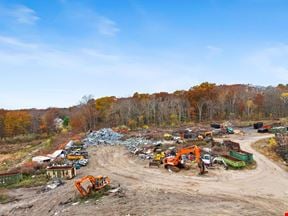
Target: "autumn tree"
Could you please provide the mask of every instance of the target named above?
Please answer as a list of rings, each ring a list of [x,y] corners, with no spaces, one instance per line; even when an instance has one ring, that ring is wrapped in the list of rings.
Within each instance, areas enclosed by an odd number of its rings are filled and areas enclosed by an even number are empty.
[[[95,105],[95,101],[92,95],[86,95],[81,98],[79,108],[80,109],[82,114],[84,118],[86,123],[86,127],[84,127],[88,130],[97,128],[96,127],[97,113]]]
[[[203,108],[205,105],[209,105],[209,108],[212,109],[213,101],[215,101],[216,98],[215,85],[216,84],[212,83],[205,82],[201,84],[193,87],[188,91],[188,98],[192,106],[195,106],[198,112],[198,121],[201,122],[202,120]]]
[[[255,105],[252,99],[248,99],[246,102],[246,107],[248,119],[250,117],[255,107]]]
[[[49,134],[56,132],[55,122],[54,121],[59,115],[59,111],[55,108],[49,108],[45,113],[42,118],[41,124],[40,128],[41,127],[42,132],[47,132]]]
[[[2,109],[0,109],[0,139],[4,138],[5,133],[4,122],[5,118],[5,114],[6,112]]]
[[[18,135],[22,134],[26,134],[30,132],[29,130],[31,126],[31,116],[28,112],[24,111],[10,111],[5,114],[4,124],[5,130],[5,136],[9,137]]]
[[[198,121],[208,120],[243,119],[277,118],[288,116],[288,85],[280,84],[275,87],[270,86],[266,87],[239,84],[231,85],[217,85],[206,82],[195,86],[188,90],[175,91],[174,93],[162,92],[152,94],[134,93],[132,97],[121,98],[111,97],[103,97],[95,100],[91,95],[84,96],[81,100],[79,105],[68,108],[59,109],[53,108],[45,110],[33,110],[12,111],[0,110],[0,137],[8,136],[12,136],[23,133],[39,133],[46,132],[51,133],[55,132],[55,126],[54,121],[56,117],[61,117],[65,125],[71,126],[74,131],[85,131],[99,127],[108,127],[124,125],[136,128],[146,125],[165,126],[177,125],[195,120]],[[25,122],[31,122],[26,125]]]
[[[112,96],[113,97],[103,97],[95,100],[95,107],[98,114],[98,120],[100,123],[103,122],[107,122],[109,114],[110,112],[111,114],[111,108],[114,102],[115,103],[117,101],[116,97]]]
[[[82,110],[75,110],[77,111],[73,111],[71,116],[70,119],[70,124],[72,128],[73,131],[77,132],[81,132],[86,131],[88,130],[87,125],[86,119],[85,117],[81,111]]]
[[[264,107],[263,108],[264,101],[264,97],[263,93],[258,93],[254,96],[253,100],[253,104],[254,103],[256,107],[256,111],[258,116],[258,118],[262,118],[263,117],[263,113]]]
[[[284,104],[288,104],[288,92],[284,92],[280,94],[282,95],[280,97]]]
[[[272,87],[267,87],[264,92],[264,103],[263,103],[265,115],[266,116],[270,118],[274,118],[277,117],[277,118],[283,115],[283,102],[281,99],[281,93],[279,89]]]

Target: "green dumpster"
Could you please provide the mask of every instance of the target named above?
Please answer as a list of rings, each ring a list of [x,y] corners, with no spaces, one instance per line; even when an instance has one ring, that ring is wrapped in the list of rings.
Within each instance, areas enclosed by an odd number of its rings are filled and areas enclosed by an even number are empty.
[[[236,151],[231,150],[229,153],[229,155],[233,157],[238,159],[239,160],[247,162],[245,163],[249,163],[253,162],[253,154],[250,153],[242,150]]]
[[[246,163],[243,161],[239,160],[236,158],[229,156],[222,155],[221,157],[222,157],[224,161],[227,165],[238,169],[238,168],[242,168],[246,166]]]
[[[280,127],[282,126],[278,127],[274,127],[270,129],[270,132],[275,134],[278,133],[286,133],[287,132],[287,128],[285,127]]]

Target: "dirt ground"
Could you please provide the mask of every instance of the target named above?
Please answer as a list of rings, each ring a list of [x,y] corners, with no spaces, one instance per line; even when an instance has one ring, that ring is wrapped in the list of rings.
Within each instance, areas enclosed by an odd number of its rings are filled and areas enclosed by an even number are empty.
[[[17,201],[0,206],[0,215],[38,215],[65,215],[69,216],[76,215],[171,215],[249,215],[253,216],[274,215],[283,215],[288,209],[288,173],[267,158],[251,148],[251,143],[272,135],[261,135],[254,133],[249,133],[243,136],[232,135],[230,139],[240,143],[242,149],[253,153],[258,167],[252,170],[210,170],[206,176],[198,176],[195,170],[183,171],[176,173],[170,173],[163,168],[147,168],[147,161],[142,161],[129,154],[124,147],[116,146],[89,147],[90,159],[89,165],[79,171],[77,178],[87,175],[106,175],[110,177],[114,185],[121,185],[122,192],[109,194],[97,201],[91,200],[81,203],[75,202],[75,197],[79,196],[73,185],[73,180],[67,181],[65,185],[45,193],[39,193],[39,188],[21,189],[10,190],[10,195],[17,197]]]
[[[263,139],[265,140],[260,140],[251,145],[253,149],[257,150],[259,152],[264,155],[268,158],[273,161],[281,167],[288,172],[288,167],[285,162],[276,152],[274,148],[269,145],[269,139]]]

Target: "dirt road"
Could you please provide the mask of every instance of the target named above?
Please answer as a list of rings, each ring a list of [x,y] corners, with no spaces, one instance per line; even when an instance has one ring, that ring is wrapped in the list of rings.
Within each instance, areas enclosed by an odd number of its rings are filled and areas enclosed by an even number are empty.
[[[69,181],[63,186],[45,193],[36,193],[39,188],[29,189],[17,189],[10,192],[19,196],[20,201],[0,206],[0,215],[107,215],[229,215],[283,215],[288,209],[288,173],[266,158],[252,149],[250,144],[266,136],[255,134],[249,134],[244,136],[231,136],[232,140],[240,143],[242,149],[252,152],[257,163],[257,169],[240,171],[234,170],[212,170],[205,176],[198,176],[195,170],[183,171],[176,173],[170,173],[162,168],[147,168],[147,161],[142,161],[132,156],[121,146],[90,147],[89,151],[90,155],[90,162],[88,166],[80,170],[78,177],[86,175],[106,175],[110,177],[114,184],[120,184],[124,192],[119,194],[115,193],[104,197],[97,201],[91,201],[79,204],[71,201],[78,195],[73,186],[73,181]]]

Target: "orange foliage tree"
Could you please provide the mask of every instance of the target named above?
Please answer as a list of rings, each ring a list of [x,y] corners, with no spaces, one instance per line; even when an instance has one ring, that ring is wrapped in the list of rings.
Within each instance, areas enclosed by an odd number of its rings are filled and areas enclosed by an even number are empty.
[[[109,114],[110,110],[110,109],[113,104],[117,100],[116,97],[112,96],[113,97],[103,97],[95,100],[95,107],[97,111],[98,115],[98,120],[100,123],[103,122],[107,121],[107,118]]]
[[[29,133],[29,129],[30,131],[32,117],[31,116],[28,112],[24,111],[10,111],[5,114],[4,124],[5,136],[9,137],[17,135]]]
[[[5,133],[4,123],[5,115],[6,111],[5,111],[1,109],[0,112],[0,139],[4,137]]]
[[[206,106],[210,105],[209,106],[213,104],[212,102],[215,101],[217,95],[216,92],[215,84],[213,83],[211,83],[205,82],[201,84],[193,87],[189,90],[187,94],[190,104],[196,108],[198,112],[198,119],[200,123],[202,121],[203,109],[206,104]]]

